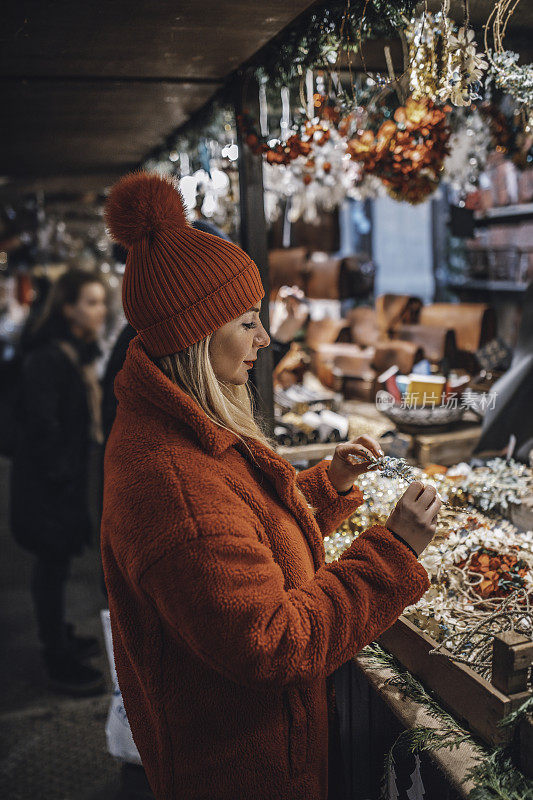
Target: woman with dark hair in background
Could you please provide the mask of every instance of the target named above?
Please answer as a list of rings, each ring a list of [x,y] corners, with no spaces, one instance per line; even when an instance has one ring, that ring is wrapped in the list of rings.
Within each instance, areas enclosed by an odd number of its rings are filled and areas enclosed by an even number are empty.
[[[87,497],[89,443],[103,443],[101,416],[101,389],[94,362],[101,354],[97,339],[107,314],[106,289],[99,276],[78,269],[63,273],[52,288],[42,314],[25,337],[20,380],[20,397],[17,411],[16,440],[11,473],[10,522],[12,532],[17,544],[36,555],[32,573],[31,590],[45,667],[52,687],[73,695],[84,695],[104,691],[103,674],[82,661],[99,650],[95,638],[74,636],[74,626],[65,622],[65,587],[72,557],[81,554],[92,539],[92,526]]]

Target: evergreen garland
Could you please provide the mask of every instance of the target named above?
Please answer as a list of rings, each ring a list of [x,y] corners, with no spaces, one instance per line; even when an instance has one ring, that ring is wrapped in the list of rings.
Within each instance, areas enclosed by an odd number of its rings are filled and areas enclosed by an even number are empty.
[[[471,734],[461,727],[454,718],[441,707],[437,701],[412,674],[401,665],[395,657],[374,643],[363,650],[363,655],[377,666],[387,668],[395,674],[386,683],[399,689],[403,694],[424,707],[427,714],[439,723],[437,728],[421,726],[403,731],[394,742],[385,759],[382,792],[383,800],[387,800],[387,780],[396,758],[401,752],[415,754],[443,749],[456,750],[463,742],[468,742],[478,755],[479,761],[467,774],[463,780],[475,782],[475,788],[468,794],[468,800],[533,800],[533,782],[521,773],[512,762],[510,746],[489,750],[475,741]],[[523,715],[533,711],[533,697],[530,697],[517,709],[500,722],[501,727],[515,726]]]
[[[301,16],[260,52],[261,66],[258,70],[258,75],[266,76],[277,86],[286,85],[297,76],[301,76],[308,68],[331,69],[336,59],[339,46],[355,52],[360,42],[372,38],[392,36],[400,29],[404,27],[417,4],[417,0],[332,0],[313,8],[311,12]]]
[[[528,779],[516,769],[506,748],[499,748],[490,753],[477,765],[470,770],[464,779],[473,781],[476,785],[468,796],[468,800],[533,800],[533,781]]]

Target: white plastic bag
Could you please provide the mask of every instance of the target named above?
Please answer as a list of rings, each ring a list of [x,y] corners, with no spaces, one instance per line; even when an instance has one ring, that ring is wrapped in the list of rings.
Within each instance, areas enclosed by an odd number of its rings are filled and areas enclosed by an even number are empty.
[[[122,697],[118,682],[114,661],[111,627],[109,609],[102,609],[100,613],[113,687],[113,692],[106,724],[106,735],[108,752],[114,757],[132,764],[142,765],[141,759],[136,746],[134,742],[124,706]]]

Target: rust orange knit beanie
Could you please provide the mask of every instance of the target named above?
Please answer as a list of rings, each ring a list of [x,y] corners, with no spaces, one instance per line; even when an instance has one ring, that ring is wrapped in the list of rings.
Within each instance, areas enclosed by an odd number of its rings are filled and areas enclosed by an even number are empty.
[[[126,318],[138,333],[147,352],[154,357],[169,355],[184,349],[250,309],[265,295],[257,266],[239,246],[218,237],[191,227],[187,221],[182,198],[173,180],[156,174],[136,172],[122,178],[112,187],[105,206],[105,219],[111,237],[128,249],[122,289],[122,300]]]

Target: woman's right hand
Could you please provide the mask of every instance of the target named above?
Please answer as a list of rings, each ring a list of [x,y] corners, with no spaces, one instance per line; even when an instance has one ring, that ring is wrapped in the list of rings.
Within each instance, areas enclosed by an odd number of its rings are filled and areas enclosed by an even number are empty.
[[[418,557],[431,541],[435,534],[438,513],[441,507],[442,502],[437,495],[437,491],[433,486],[425,485],[419,481],[414,481],[409,486],[394,508],[386,522],[387,527],[407,542],[416,552]]]

